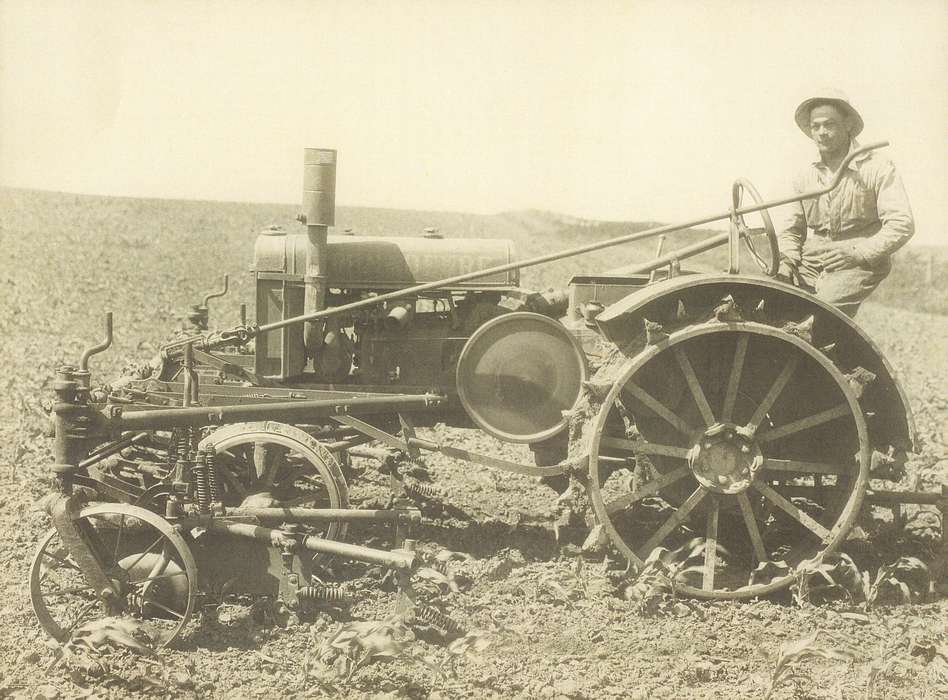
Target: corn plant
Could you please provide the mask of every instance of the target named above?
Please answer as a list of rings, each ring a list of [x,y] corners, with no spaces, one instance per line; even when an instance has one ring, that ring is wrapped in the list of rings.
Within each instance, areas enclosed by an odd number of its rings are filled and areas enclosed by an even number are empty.
[[[408,626],[403,615],[395,615],[384,620],[353,622],[341,626],[328,638],[321,641],[315,652],[305,658],[302,669],[305,680],[326,693],[343,694],[343,688],[351,682],[358,672],[376,661],[396,660],[424,666],[443,679],[456,678],[458,663],[462,660],[480,659],[480,653],[497,642],[497,637],[483,630],[472,630],[455,639],[446,646],[446,655],[429,654]]]
[[[419,591],[434,597],[438,597],[449,592],[456,593],[460,591],[460,585],[453,569],[452,562],[457,561],[465,561],[471,558],[469,554],[443,549],[432,555],[422,555],[422,566],[415,571],[413,584]]]
[[[594,569],[588,572],[583,556],[577,556],[572,561],[567,572],[549,573],[540,576],[536,589],[537,596],[549,602],[564,604],[571,609],[575,609],[575,602],[590,600],[612,593],[613,587],[604,571]]]
[[[678,549],[670,550],[663,547],[656,547],[649,555],[631,583],[623,591],[625,598],[634,602],[639,614],[651,613],[667,610],[670,604],[674,604],[678,595],[678,586],[686,575],[703,571],[706,542],[700,538],[695,538]]]
[[[132,618],[107,617],[101,619],[89,621],[77,627],[63,645],[54,650],[54,661],[47,670],[51,670],[66,660],[70,660],[86,670],[102,665],[92,657],[104,655],[121,650],[126,650],[141,656],[154,656],[153,642],[141,624]]]
[[[438,665],[438,669],[441,674],[453,678],[457,678],[457,666],[462,659],[473,660],[480,660],[480,654],[494,643],[494,639],[483,630],[474,630],[450,643],[447,648],[448,656],[444,662]]]
[[[886,592],[896,592],[903,603],[910,603],[914,597],[923,596],[927,588],[929,574],[926,565],[915,557],[903,557],[878,569],[874,577],[867,571],[861,571],[847,554],[832,554],[824,557],[804,561],[792,570],[783,566],[793,577],[791,588],[794,602],[800,607],[811,602],[811,594],[816,591],[844,595],[851,601],[861,600],[864,611],[868,613]]]
[[[359,670],[378,660],[410,657],[408,649],[415,639],[414,635],[400,617],[394,616],[381,621],[376,620],[344,624],[330,637],[321,643],[314,658],[309,656],[304,662],[304,673],[306,677],[328,687],[335,685],[334,681],[348,683]]]
[[[864,693],[864,700],[871,700],[872,697],[879,680],[895,666],[901,664],[910,666],[902,656],[897,648],[890,647],[884,650],[877,659],[874,659],[870,666]]]
[[[568,588],[555,578],[553,575],[541,577],[537,589],[538,594],[545,594],[555,602],[560,602],[566,605],[570,609],[574,609],[574,599],[578,599],[581,594],[572,587]]]
[[[948,637],[945,633],[937,637],[932,638],[920,633],[920,629],[910,624],[904,624],[897,634],[890,635],[882,646],[878,655],[870,662],[863,700],[871,700],[881,678],[897,666],[901,666],[920,680],[926,674],[940,697],[948,696]]]
[[[791,586],[791,593],[795,604],[802,607],[810,603],[812,592],[819,591],[822,595],[833,594],[843,595],[852,600],[857,595],[860,587],[861,575],[860,571],[851,558],[845,554],[831,554],[821,557],[805,560],[792,570],[793,582]]]
[[[189,663],[177,668],[167,666],[164,659],[157,655],[152,640],[140,621],[126,617],[109,617],[87,622],[77,627],[66,642],[54,649],[54,659],[47,669],[47,674],[63,664],[71,681],[79,687],[90,685],[96,687],[116,686],[134,690],[167,692],[172,689],[190,690],[194,688],[194,665]]]
[[[901,557],[894,562],[880,567],[877,571],[875,577],[870,577],[868,570],[861,573],[860,582],[864,608],[867,613],[887,591],[894,591],[905,604],[911,603],[913,596],[918,597],[926,594],[929,577],[928,567],[916,557]]]
[[[777,688],[781,685],[788,682],[796,682],[804,677],[804,662],[810,660],[821,658],[840,661],[851,662],[856,657],[851,649],[837,645],[826,645],[818,643],[820,632],[818,631],[808,636],[784,643],[780,648],[770,678],[770,686],[763,700],[769,700]]]

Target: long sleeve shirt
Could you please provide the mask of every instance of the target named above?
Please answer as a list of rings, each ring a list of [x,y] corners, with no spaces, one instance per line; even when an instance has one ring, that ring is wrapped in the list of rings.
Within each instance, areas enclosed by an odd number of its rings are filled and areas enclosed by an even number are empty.
[[[868,267],[876,267],[908,241],[914,233],[914,220],[901,178],[889,158],[876,151],[870,151],[853,158],[836,189],[817,198],[794,203],[785,225],[778,237],[781,254],[799,264],[809,228],[821,243],[828,241],[848,241],[852,252]],[[794,179],[793,190],[799,194],[826,187],[835,174],[821,161],[816,161]],[[858,148],[854,141],[850,149]]]

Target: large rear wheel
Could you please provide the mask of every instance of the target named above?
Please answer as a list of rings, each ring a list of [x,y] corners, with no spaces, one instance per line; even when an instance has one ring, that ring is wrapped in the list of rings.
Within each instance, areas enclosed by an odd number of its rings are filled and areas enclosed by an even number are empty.
[[[792,580],[787,568],[838,548],[858,515],[867,483],[870,455],[866,423],[857,397],[844,375],[824,354],[796,335],[762,324],[746,322],[714,322],[685,328],[646,348],[631,359],[603,403],[590,447],[590,492],[595,513],[618,550],[639,568],[657,547],[703,551],[703,559],[675,582],[680,592],[701,598],[749,598],[784,587]]]

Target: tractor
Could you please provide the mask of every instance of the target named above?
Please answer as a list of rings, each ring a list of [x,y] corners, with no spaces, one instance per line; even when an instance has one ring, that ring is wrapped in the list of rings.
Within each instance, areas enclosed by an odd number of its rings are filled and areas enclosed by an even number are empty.
[[[583,486],[592,505],[590,523],[631,565],[641,568],[653,551],[699,538],[700,562],[677,582],[678,592],[699,598],[750,599],[790,585],[794,565],[832,553],[849,534],[865,502],[946,504],[946,495],[869,490],[870,479],[898,479],[916,438],[909,404],[889,363],[854,319],[777,276],[779,251],[768,208],[832,191],[840,176],[821,190],[765,203],[750,182],[737,180],[726,211],[518,261],[509,240],[444,237],[430,229],[420,237],[374,237],[334,231],[336,151],[304,149],[301,230],[291,233],[275,226],[260,233],[253,250],[254,320],[211,331],[209,301],[227,291],[210,294],[187,314],[192,326],[107,385],[91,382],[90,358],[112,344],[112,319],[107,316],[106,338],[56,375],[51,425],[59,490],[48,506],[54,527],[40,545],[29,578],[33,607],[44,630],[61,641],[85,618],[121,614],[147,621],[161,645],[181,635],[201,595],[235,592],[277,597],[293,608],[333,595],[315,574],[328,556],[354,559],[393,570],[403,586],[418,563],[409,529],[421,516],[412,499],[426,492],[408,466],[430,451],[489,468]],[[564,290],[534,291],[519,286],[521,269],[723,220],[730,229],[622,270],[573,276]],[[415,429],[436,423],[481,430],[504,442],[530,445],[533,463],[521,463],[424,438]],[[349,507],[352,456],[372,458],[394,487],[391,507],[372,510]],[[364,521],[391,523],[395,533],[393,549],[377,549],[344,542],[349,524]],[[684,271],[682,261],[718,247],[727,247],[728,269],[717,274]],[[762,226],[751,228],[744,217],[758,212]]]

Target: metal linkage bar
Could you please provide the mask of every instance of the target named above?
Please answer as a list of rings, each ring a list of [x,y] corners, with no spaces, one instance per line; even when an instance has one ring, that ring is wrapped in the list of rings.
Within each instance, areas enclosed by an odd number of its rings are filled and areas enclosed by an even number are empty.
[[[335,555],[368,563],[386,566],[400,570],[407,570],[413,568],[415,561],[414,553],[399,550],[387,551],[330,540],[314,536],[305,536],[298,544],[304,548],[314,552]],[[204,525],[209,531],[253,539],[278,547],[293,547],[299,542],[291,533],[246,523],[223,522],[210,518]]]
[[[312,385],[260,385],[255,383],[252,387],[234,384],[214,384],[206,380],[201,387],[200,399],[207,405],[258,404],[269,402],[315,400],[331,400],[343,403],[352,397],[367,398],[426,394],[428,388],[422,385],[359,385],[348,390],[317,388],[308,388]],[[123,392],[128,392],[136,400],[153,401],[153,407],[158,407],[160,402],[171,402],[159,405],[179,406],[183,390],[183,381],[176,379],[171,381],[139,380],[121,388]],[[195,351],[195,359],[200,360],[201,352]]]
[[[227,509],[227,516],[240,517],[252,517],[264,520],[272,520],[281,519],[287,522],[313,522],[336,521],[354,522],[359,521],[382,522],[395,522],[401,518],[420,519],[420,513],[413,509],[405,509],[401,511],[395,509],[383,510],[333,509],[261,507],[239,507]]]
[[[373,438],[390,446],[407,452],[412,448],[439,453],[458,460],[477,463],[504,471],[531,476],[553,476],[566,473],[571,466],[571,462],[547,466],[526,465],[462,449],[448,446],[421,438],[411,437],[405,439],[392,435],[353,416],[333,416],[333,420],[361,431]]]
[[[109,406],[108,415],[112,428],[122,430],[161,429],[173,427],[200,426],[269,419],[289,420],[338,415],[352,412],[363,414],[395,410],[408,410],[437,406],[444,400],[444,396],[433,394],[364,397],[269,403],[254,405],[239,405],[153,409],[140,410],[130,405]]]
[[[692,257],[700,253],[723,245],[729,238],[729,232],[723,232],[709,238],[675,250],[650,260],[637,264],[610,270],[609,273],[628,275],[652,272],[681,259]]]
[[[874,504],[908,504],[944,506],[948,506],[948,490],[943,490],[943,493],[904,491],[871,490],[866,492],[866,502]]]
[[[942,484],[939,492],[926,492],[879,490],[873,490],[867,491],[865,499],[867,503],[892,508],[894,516],[901,511],[901,506],[907,504],[936,506],[940,514],[942,535],[940,549],[930,567],[933,582],[937,582],[948,575],[948,484]],[[942,593],[948,592],[948,586],[944,586]],[[943,584],[936,584],[936,591]]]
[[[315,552],[345,557],[368,563],[377,564],[391,567],[398,570],[410,570],[415,564],[416,555],[410,552],[397,550],[379,550],[367,547],[329,540],[313,536],[308,536],[303,539],[302,544],[304,548]]]
[[[150,433],[146,432],[141,432],[108,445],[90,454],[88,458],[79,463],[79,468],[87,468],[101,461],[106,458],[118,453],[130,446],[144,442],[149,438]]]

